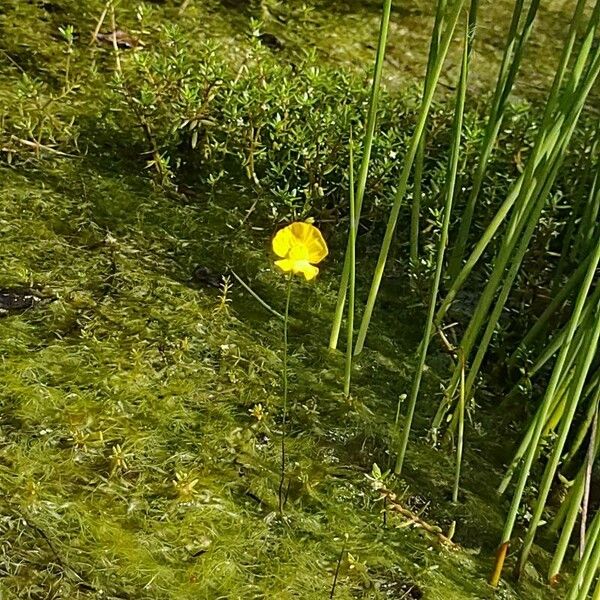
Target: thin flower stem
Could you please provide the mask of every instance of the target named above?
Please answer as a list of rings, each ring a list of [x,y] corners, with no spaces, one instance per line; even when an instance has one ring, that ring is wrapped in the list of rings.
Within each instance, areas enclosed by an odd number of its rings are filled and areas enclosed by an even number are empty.
[[[279,510],[282,514],[285,505],[283,491],[285,478],[286,460],[286,446],[287,422],[288,400],[288,333],[289,311],[292,282],[292,274],[290,273],[288,277],[286,293],[286,303],[284,315],[284,340],[283,369],[282,373],[283,379],[283,411],[281,441],[281,466],[280,481],[278,493],[279,501]]]
[[[109,9],[112,4],[112,0],[107,0],[106,4],[99,18],[91,38],[90,45],[97,42],[97,37],[103,24]]]
[[[255,292],[254,292],[250,286],[246,283],[232,270],[229,270],[233,276],[243,288],[247,291],[267,310],[275,316],[282,320],[286,320],[284,316],[273,308]]]
[[[337,562],[331,589],[329,597],[332,600],[335,596],[336,588],[342,561],[344,554],[346,550],[346,546],[348,539],[347,533],[344,537],[344,539],[340,553],[338,557],[338,561]]]

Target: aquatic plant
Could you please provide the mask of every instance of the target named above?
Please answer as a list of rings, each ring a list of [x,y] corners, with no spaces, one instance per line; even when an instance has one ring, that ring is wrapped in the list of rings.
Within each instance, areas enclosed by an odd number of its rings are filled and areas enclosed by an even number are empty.
[[[536,139],[525,164],[493,218],[462,266],[472,218],[489,159],[503,119],[508,95],[514,84],[522,54],[537,14],[539,2],[532,0],[521,28],[523,2],[516,2],[488,121],[479,151],[479,161],[446,275],[449,290],[437,311],[437,296],[445,267],[444,254],[448,242],[451,210],[455,194],[470,52],[479,4],[472,1],[463,44],[463,60],[454,113],[450,159],[445,185],[446,198],[427,318],[421,343],[402,436],[397,453],[395,472],[401,473],[430,341],[435,329],[442,330],[443,322],[458,294],[503,225],[503,236],[495,248],[487,279],[458,347],[452,375],[432,424],[432,437],[435,443],[443,423],[449,424],[446,435],[451,436],[458,428],[458,443],[453,500],[457,501],[464,433],[465,404],[473,399],[475,382],[509,296],[542,215],[550,193],[567,155],[569,146],[588,97],[600,72],[596,38],[600,19],[600,1],[587,14],[585,0],[578,1],[536,134]],[[597,184],[591,182],[589,207],[581,221],[582,227],[578,245],[583,237],[590,262],[571,285],[579,292],[572,317],[561,339],[552,352],[560,351],[538,412],[511,467],[511,475],[518,464],[520,474],[506,522],[491,583],[497,585],[533,461],[539,453],[543,438],[560,423],[559,435],[550,453],[532,518],[521,551],[517,573],[521,572],[526,562],[548,498],[585,384],[591,373],[597,345],[597,317],[592,317],[586,328],[577,329],[586,300],[592,315],[596,305],[590,290],[597,266],[593,241],[599,233],[597,224],[590,229],[589,214],[598,215]],[[422,169],[425,149],[424,134],[435,86],[462,8],[462,2],[439,0],[431,39],[430,54],[420,109],[390,212],[356,342],[355,354],[362,352],[382,280],[402,202],[407,191],[409,176],[415,162],[415,194],[411,222],[411,265],[416,269]],[[571,218],[562,250],[567,250],[573,241],[575,218]],[[591,449],[591,458],[586,458],[588,472],[596,454]],[[335,315],[333,328],[339,327],[339,317]],[[563,267],[564,258],[559,264],[559,274]],[[550,310],[538,328],[549,318]],[[458,402],[455,394],[460,386]]]
[[[272,250],[280,259],[275,261],[275,265],[282,271],[287,274],[286,299],[284,316],[283,359],[282,377],[283,381],[283,409],[281,443],[281,464],[280,481],[278,490],[279,504],[279,510],[282,514],[285,503],[284,486],[286,466],[286,449],[285,445],[287,429],[288,405],[288,328],[292,281],[292,275],[303,275],[307,281],[313,280],[320,271],[316,265],[324,260],[328,253],[328,248],[320,231],[313,224],[306,222],[295,222],[279,230],[272,239]]]

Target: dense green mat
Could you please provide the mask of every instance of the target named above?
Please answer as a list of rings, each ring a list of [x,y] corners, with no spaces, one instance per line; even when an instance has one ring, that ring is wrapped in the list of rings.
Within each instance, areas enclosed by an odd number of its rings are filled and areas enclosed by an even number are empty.
[[[353,563],[343,566],[337,597],[395,598],[404,586],[418,585],[426,598],[490,598],[485,578],[503,514],[492,489],[499,472],[473,452],[466,457],[464,503],[449,509],[445,497],[451,485],[451,460],[421,444],[412,448],[406,482],[394,482],[406,505],[445,529],[457,517],[459,551],[449,550],[390,512],[384,525],[381,500],[367,478],[373,461],[385,466],[386,425],[409,366],[395,358],[398,344],[367,352],[359,367],[355,402],[347,403],[341,396],[342,360],[328,357],[323,338],[333,298],[334,275],[326,272],[317,287],[297,285],[292,303],[292,434],[289,444],[292,481],[285,518],[277,514],[281,323],[235,284],[224,304],[221,291],[206,286],[206,277],[194,282],[194,268],[201,264],[216,274],[228,264],[274,307],[282,308],[282,278],[271,269],[267,243],[270,233],[239,226],[240,211],[229,207],[231,197],[202,198],[188,205],[153,190],[145,178],[94,169],[78,160],[52,166],[1,171],[2,286],[33,283],[49,301],[22,314],[0,319],[2,345],[1,384],[2,586],[8,597],[47,597],[184,598],[325,597],[345,534]],[[548,591],[533,592],[533,577],[516,596],[506,589],[505,598],[544,598]],[[406,309],[406,322],[419,313]]]

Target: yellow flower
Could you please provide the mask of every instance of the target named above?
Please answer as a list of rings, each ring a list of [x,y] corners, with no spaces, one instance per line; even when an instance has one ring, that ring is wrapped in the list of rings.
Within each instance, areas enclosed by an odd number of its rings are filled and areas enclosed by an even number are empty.
[[[272,243],[274,253],[282,259],[274,262],[282,271],[297,274],[303,274],[306,280],[313,280],[320,270],[314,265],[321,262],[328,255],[328,248],[320,231],[312,225],[306,222],[295,222],[278,231],[274,237]]]

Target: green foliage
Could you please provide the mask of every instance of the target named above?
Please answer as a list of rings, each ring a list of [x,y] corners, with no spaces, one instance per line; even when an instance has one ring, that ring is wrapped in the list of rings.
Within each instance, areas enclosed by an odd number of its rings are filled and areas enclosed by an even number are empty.
[[[71,90],[55,93],[47,83],[23,73],[17,79],[15,88],[2,88],[0,95],[0,152],[10,164],[16,157],[47,154],[57,155],[77,151],[77,142],[79,131],[76,117],[77,111],[65,101],[71,94]]]
[[[243,55],[229,58],[224,50],[211,43],[196,46],[194,53],[190,53],[180,31],[166,27],[160,34],[157,50],[139,53],[124,71],[126,100],[139,106],[172,166],[199,168],[199,184],[214,185],[225,171],[242,171],[249,182],[272,197],[269,210],[276,219],[292,213],[299,216],[336,206],[345,169],[349,127],[352,122],[357,129],[365,98],[364,86],[346,73],[321,67],[313,54],[300,57],[294,65],[281,61],[262,45],[256,31],[254,40]]]
[[[116,23],[144,43],[115,53],[111,43],[88,43],[106,3],[102,0],[35,3],[7,0],[0,12],[3,46],[0,69],[1,152],[0,231],[3,240],[1,286],[35,285],[48,301],[25,313],[0,319],[0,491],[0,594],[8,597],[101,598],[321,597],[328,592],[343,538],[349,539],[335,598],[394,598],[421,588],[429,599],[486,597],[488,560],[499,535],[503,514],[493,488],[499,463],[508,459],[496,446],[513,444],[513,437],[498,439],[500,415],[485,406],[472,413],[467,436],[478,449],[465,448],[460,504],[449,507],[445,493],[451,486],[452,463],[423,444],[409,451],[407,483],[389,474],[386,448],[400,442],[390,426],[399,392],[408,389],[423,315],[420,299],[392,281],[382,299],[395,309],[393,322],[375,317],[370,351],[354,363],[352,398],[339,394],[343,364],[323,351],[335,280],[327,265],[317,287],[301,287],[291,315],[289,470],[290,490],[285,520],[276,512],[279,463],[281,321],[224,278],[230,265],[270,307],[282,312],[283,284],[270,270],[266,244],[273,222],[311,214],[322,219],[336,261],[348,211],[348,134],[362,138],[369,87],[366,62],[347,70],[303,48],[343,19],[344,8],[326,23],[316,21],[315,4],[259,2],[231,11],[218,2],[188,2],[189,20],[174,3],[116,4]],[[516,334],[529,327],[550,286],[560,281],[557,262],[547,256],[564,242],[580,151],[597,165],[586,120],[542,213],[542,223],[494,340],[495,358],[512,350]],[[382,95],[358,243],[359,266],[367,264],[396,190],[395,184],[417,117],[419,90],[408,84],[399,92],[392,82]],[[445,172],[454,109],[442,96],[433,99],[424,161],[419,293],[425,296],[442,234]],[[523,102],[506,106],[502,125],[470,230],[477,240],[529,156],[538,125],[533,105]],[[448,553],[406,521],[385,511],[375,487],[383,481],[401,492],[405,504],[445,529],[456,520],[459,553]],[[466,110],[455,205],[464,208],[485,127],[483,102]],[[423,376],[423,392],[433,405],[450,362],[446,351],[435,347]],[[452,313],[464,323],[490,270],[487,254]],[[268,46],[262,29],[275,29],[274,22],[294,24],[307,38],[283,50]],[[534,571],[517,592],[507,583],[499,592],[502,598],[546,598],[552,593]],[[402,226],[395,240],[393,274],[405,270],[408,226]],[[208,268],[219,289],[192,277],[197,265]],[[596,188],[588,177],[581,184],[578,211]],[[561,268],[566,276],[588,247],[584,244]],[[485,380],[501,389],[502,380],[490,369]],[[371,57],[359,44],[357,30],[351,52]],[[518,513],[525,520],[532,514],[527,502]],[[577,211],[589,226],[595,213]],[[533,483],[526,490],[528,502],[537,492]],[[377,13],[366,6],[365,23]],[[248,21],[259,12],[266,22]],[[110,14],[100,28],[109,31]],[[357,287],[365,285],[359,267]]]

